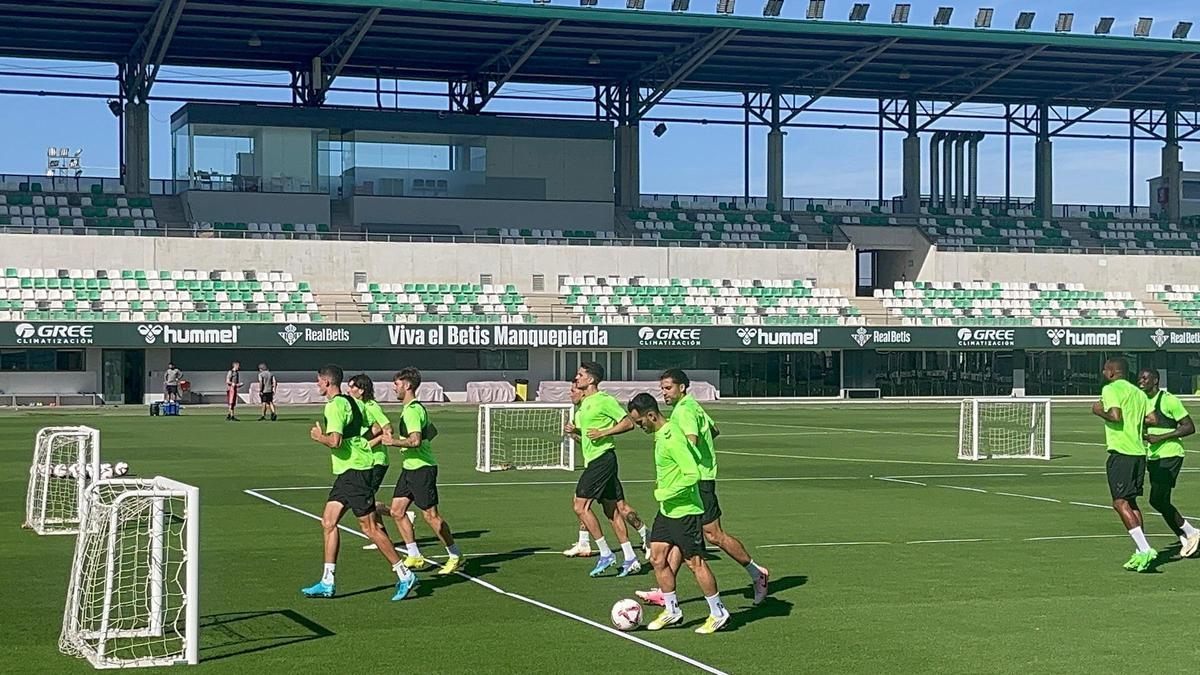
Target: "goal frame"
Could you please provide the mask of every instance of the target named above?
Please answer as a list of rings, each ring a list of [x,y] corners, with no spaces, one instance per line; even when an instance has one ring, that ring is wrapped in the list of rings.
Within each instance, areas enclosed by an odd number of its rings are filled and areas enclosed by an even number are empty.
[[[95,428],[82,426],[43,427],[36,434],[27,490],[25,523],[38,535],[66,535],[77,534],[89,486],[100,478],[101,457],[100,432]],[[64,438],[78,438],[76,454],[70,465],[78,467],[90,467],[91,473],[90,477],[85,469],[72,478],[75,484],[75,505],[73,517],[47,517],[51,480],[64,481],[69,479],[53,476],[54,458],[50,451],[55,441]],[[90,445],[91,453],[87,457],[87,449]]]
[[[504,469],[493,464],[492,443],[492,413],[497,410],[528,410],[532,409],[557,410],[564,412],[564,420],[570,420],[574,407],[568,403],[534,403],[514,403],[480,404],[477,419],[477,456],[476,471],[487,473]],[[518,466],[508,467],[523,470],[558,470],[575,471],[575,439],[564,432],[560,448],[560,460],[558,464],[537,466]]]
[[[1050,398],[1040,397],[979,397],[963,399],[960,403],[960,413],[958,443],[958,459],[972,461],[994,458],[989,454],[980,454],[980,407],[989,403],[1004,404],[1025,403],[1030,404],[1031,414],[1036,415],[1041,412],[1045,419],[1041,439],[1035,431],[1029,434],[1029,454],[995,457],[995,459],[1051,459],[1051,439],[1052,407]],[[969,414],[970,429],[969,444],[964,422]],[[1039,452],[1034,450],[1040,442],[1043,450]],[[1032,418],[1030,429],[1035,429]]]
[[[199,658],[199,577],[200,559],[199,536],[199,488],[157,475],[153,478],[118,478],[96,481],[89,486],[80,533],[76,543],[60,638],[60,651],[86,658],[96,669],[165,666],[182,664],[197,665]],[[111,617],[119,507],[121,501],[146,497],[157,499],[152,507],[151,541],[157,543],[146,554],[149,560],[147,586],[149,590],[147,627],[138,629],[108,629],[108,623]],[[106,653],[106,643],[109,638],[162,637],[164,626],[164,566],[166,543],[164,535],[166,528],[163,500],[180,497],[184,499],[185,525],[184,632],[182,653],[177,657],[148,657],[131,660],[110,658]],[[81,598],[83,591],[83,571],[88,550],[87,531],[90,505],[103,487],[129,486],[107,503],[111,512],[103,544],[98,549],[104,551],[104,595],[99,630],[85,630],[80,627]]]

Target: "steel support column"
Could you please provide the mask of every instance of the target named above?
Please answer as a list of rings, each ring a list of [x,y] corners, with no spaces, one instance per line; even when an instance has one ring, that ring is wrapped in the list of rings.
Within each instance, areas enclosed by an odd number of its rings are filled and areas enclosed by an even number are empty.
[[[908,100],[907,105],[907,136],[903,139],[902,181],[903,191],[902,212],[906,214],[919,214],[921,206],[921,149],[917,118],[917,108],[915,100]]]
[[[784,181],[784,135],[781,124],[781,116],[780,95],[778,91],[772,91],[770,95],[770,124],[767,136],[767,200],[769,204],[773,204],[776,210],[781,210],[783,203]]]
[[[1037,107],[1037,133],[1035,147],[1035,185],[1034,189],[1035,203],[1035,213],[1044,218],[1052,217],[1053,210],[1053,161],[1052,144],[1050,132],[1049,105],[1042,104]]]

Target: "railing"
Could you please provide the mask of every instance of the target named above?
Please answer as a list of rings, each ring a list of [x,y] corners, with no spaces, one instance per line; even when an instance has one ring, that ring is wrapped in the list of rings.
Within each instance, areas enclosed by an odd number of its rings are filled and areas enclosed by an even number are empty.
[[[118,194],[123,185],[119,177],[69,176],[56,176],[17,174],[0,174],[0,183],[40,183],[43,193],[72,193],[89,193],[93,185],[99,185],[107,194]],[[158,196],[174,194],[174,185],[185,182],[171,179],[151,179],[150,184],[150,194]]]

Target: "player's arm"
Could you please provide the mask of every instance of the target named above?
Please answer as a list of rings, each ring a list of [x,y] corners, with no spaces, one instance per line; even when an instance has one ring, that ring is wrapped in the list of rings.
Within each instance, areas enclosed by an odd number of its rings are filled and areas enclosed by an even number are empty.
[[[1122,411],[1118,405],[1111,405],[1103,399],[1095,402],[1092,408],[1092,413],[1108,422],[1119,423],[1123,421]]]
[[[634,428],[634,424],[627,414],[614,425],[606,429],[589,429],[587,434],[590,439],[594,441],[610,436],[626,433]]]
[[[342,443],[342,434],[340,430],[327,433],[323,432],[319,422],[315,422],[310,432],[311,439],[331,449],[337,448]]]
[[[1194,422],[1178,398],[1172,397],[1166,400],[1164,416],[1169,416],[1177,420],[1175,428],[1166,434],[1146,434],[1144,438],[1148,442],[1152,444],[1174,439],[1181,439],[1194,434],[1196,430]],[[1147,417],[1147,423],[1151,424],[1149,418],[1154,417],[1154,425],[1159,424],[1158,415],[1152,410]]]
[[[699,443],[699,434],[701,430],[701,423],[700,416],[692,410],[678,410],[672,411],[671,420],[684,434],[690,443],[696,447]]]
[[[377,423],[373,423],[370,430],[371,434],[371,437],[368,441],[369,447],[374,448],[383,443],[384,439],[384,427]]]
[[[412,431],[407,436],[400,438],[395,438],[389,426],[383,430],[384,445],[403,449],[418,448],[423,441],[421,431],[425,421],[421,419],[422,415],[415,409],[406,407],[402,415],[403,427]]]

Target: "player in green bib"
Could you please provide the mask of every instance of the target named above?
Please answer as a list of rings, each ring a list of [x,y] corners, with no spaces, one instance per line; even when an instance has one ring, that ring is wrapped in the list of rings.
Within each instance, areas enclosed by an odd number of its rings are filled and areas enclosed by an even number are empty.
[[[600,363],[584,362],[579,367],[574,382],[583,395],[573,423],[567,425],[565,432],[579,434],[585,468],[577,483],[573,507],[576,516],[595,540],[601,555],[589,575],[597,578],[616,563],[616,558],[605,539],[599,522],[591,509],[593,502],[599,501],[612,526],[625,558],[617,575],[622,577],[639,572],[641,565],[628,538],[625,522],[616,504],[624,498],[623,488],[618,475],[618,461],[612,436],[632,430],[633,424],[625,410],[612,395],[599,390],[599,385],[605,378],[605,369]]]
[[[1143,392],[1128,380],[1128,362],[1121,357],[1107,360],[1101,373],[1107,383],[1102,390],[1101,399],[1092,406],[1092,413],[1104,420],[1106,444],[1108,449],[1106,469],[1113,506],[1136,546],[1135,552],[1125,564],[1125,569],[1141,572],[1147,571],[1157,557],[1157,552],[1151,548],[1143,531],[1143,517],[1135,499],[1142,495],[1147,458],[1147,452],[1143,437],[1144,420],[1149,411],[1148,400]]]
[[[616,502],[617,509],[628,526],[637,531],[642,541],[642,551],[645,561],[649,561],[649,537],[648,528],[638,514],[623,497]],[[578,528],[578,540],[573,546],[563,551],[563,555],[569,557],[590,557],[593,553],[590,545],[588,528],[580,521]],[[572,383],[569,393],[569,397],[574,408],[570,415],[570,422],[564,427],[564,432],[574,437],[577,441],[581,441],[581,436],[576,425],[576,416],[581,402],[585,393]]]
[[[698,463],[700,474],[699,491],[705,509],[701,520],[706,542],[718,547],[745,569],[749,575],[754,591],[753,604],[758,605],[766,598],[768,591],[769,571],[755,563],[741,542],[723,530],[720,519],[722,514],[716,491],[717,461],[714,441],[721,434],[715,422],[689,392],[690,378],[682,369],[670,369],[660,374],[660,387],[664,400],[673,407],[670,419],[686,436],[698,453]],[[652,588],[649,592],[636,592],[641,599],[661,605],[661,593]],[[679,562],[673,559],[672,564],[677,567]]]
[[[377,495],[389,469],[389,458],[387,446],[383,445],[383,430],[391,428],[391,422],[375,397],[374,384],[367,374],[359,374],[349,378],[348,387],[349,394],[362,404],[365,418],[370,427],[368,442],[372,450],[374,463],[372,470],[373,495]],[[387,531],[383,516],[388,514],[387,506],[377,501],[374,516],[378,526],[386,533]],[[377,548],[373,542],[363,546],[363,550],[373,550]]]
[[[401,474],[397,482],[389,509],[407,549],[404,566],[418,570],[430,564],[422,555],[416,543],[413,527],[405,514],[409,505],[416,504],[426,522],[446,548],[448,560],[436,574],[443,576],[453,574],[461,568],[463,559],[448,524],[438,510],[439,499],[437,485],[438,467],[430,445],[437,431],[429,421],[427,411],[417,399],[417,391],[422,381],[421,372],[415,368],[409,367],[401,370],[394,377],[394,388],[403,405],[398,435],[393,435],[391,428],[384,428],[384,445],[402,449],[403,455]]]
[[[392,601],[402,600],[418,584],[415,575],[403,565],[386,534],[376,523],[373,478],[374,456],[367,438],[371,431],[361,404],[353,398],[341,393],[343,370],[335,365],[326,365],[318,371],[317,384],[319,391],[327,400],[324,410],[324,431],[320,423],[314,423],[309,438],[331,450],[332,471],[335,477],[321,520],[324,533],[324,566],[321,581],[301,591],[307,597],[333,597],[335,590],[335,569],[340,543],[338,522],[348,508],[353,511],[364,534],[376,545],[397,575],[398,579]]]
[[[659,630],[683,621],[683,613],[679,607],[676,592],[676,581],[679,564],[673,560],[686,562],[701,589],[710,608],[710,615],[696,633],[711,634],[725,625],[731,616],[721,601],[715,577],[704,559],[704,537],[701,524],[704,508],[699,489],[701,470],[697,462],[698,452],[678,426],[664,418],[653,395],[643,393],[633,397],[628,408],[633,423],[654,437],[655,499],[661,504],[651,531],[651,563],[664,597],[664,611],[648,625],[648,630]]]
[[[1195,433],[1195,425],[1189,413],[1177,396],[1160,388],[1158,371],[1153,369],[1142,369],[1138,377],[1138,387],[1147,395],[1149,412],[1146,417],[1145,441],[1149,444],[1148,471],[1151,489],[1149,499],[1151,506],[1161,514],[1169,528],[1179,537],[1181,547],[1179,555],[1184,558],[1192,556],[1200,545],[1200,532],[1187,521],[1172,503],[1171,496],[1184,462],[1185,450],[1180,440]]]

